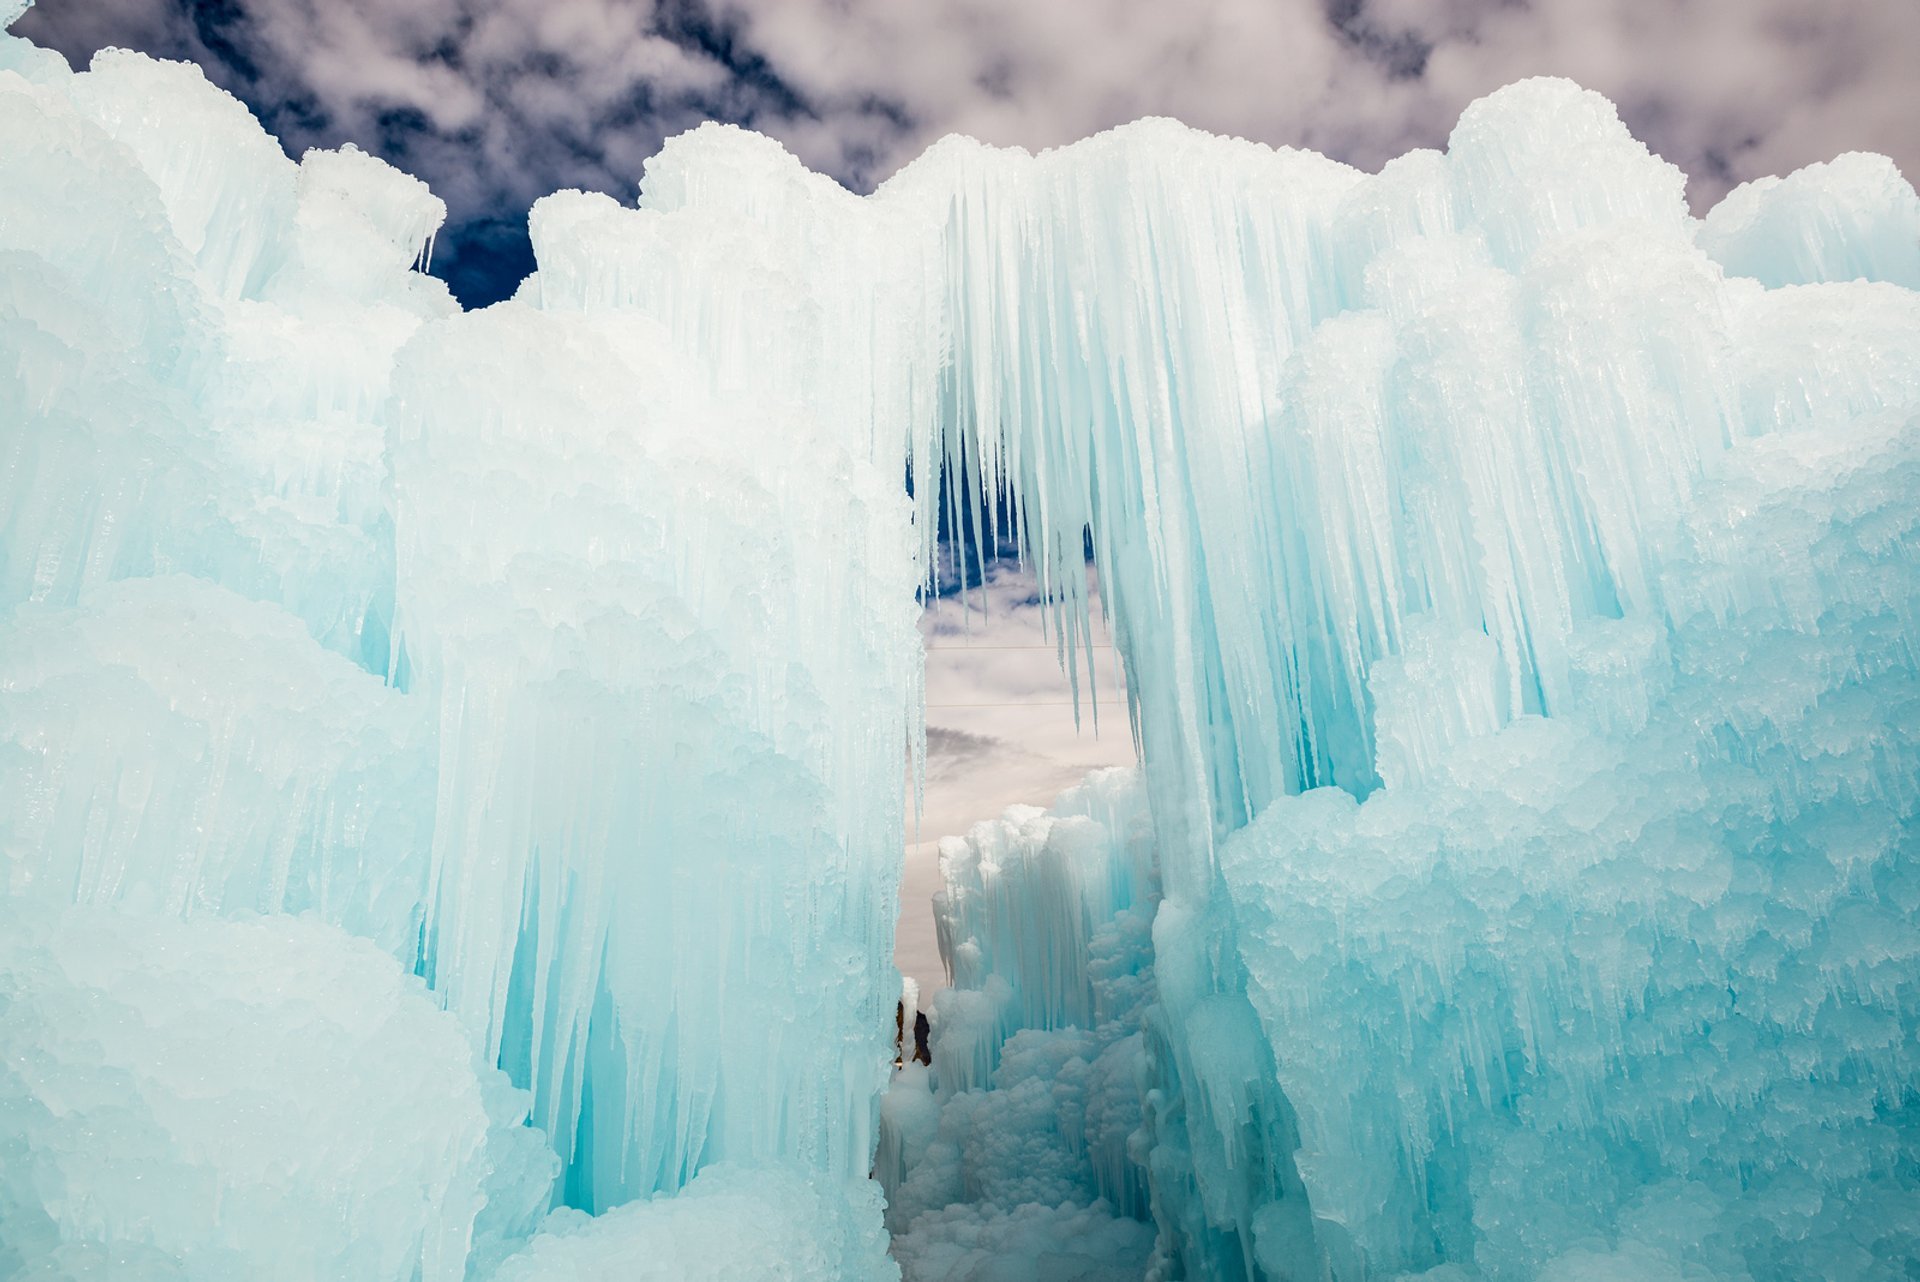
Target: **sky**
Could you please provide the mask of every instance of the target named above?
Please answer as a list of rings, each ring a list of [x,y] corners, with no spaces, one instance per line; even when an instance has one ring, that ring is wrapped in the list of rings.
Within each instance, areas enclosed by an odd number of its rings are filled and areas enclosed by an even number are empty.
[[[949,131],[1034,149],[1061,144],[1144,115],[1172,115],[1209,130],[1316,149],[1369,170],[1411,146],[1438,146],[1467,101],[1535,73],[1567,75],[1614,98],[1630,128],[1689,175],[1697,213],[1738,182],[1861,149],[1889,153],[1910,178],[1920,173],[1920,7],[1916,0],[813,0],[40,0],[13,29],[81,64],[108,44],[194,61],[251,107],[292,152],[351,141],[426,179],[451,207],[435,266],[470,307],[505,297],[531,266],[524,213],[537,196],[572,186],[632,199],[647,159],[665,138],[708,118],[745,124],[780,139],[807,164],[865,192]]]

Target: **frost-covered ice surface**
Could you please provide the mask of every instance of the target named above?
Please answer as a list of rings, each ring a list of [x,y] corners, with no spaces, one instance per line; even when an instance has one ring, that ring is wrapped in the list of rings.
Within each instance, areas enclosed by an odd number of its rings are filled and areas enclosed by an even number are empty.
[[[889,1277],[875,1169],[902,1265],[917,1277],[1902,1279],[1920,1268],[1920,883],[1914,862],[1920,787],[1920,198],[1884,160],[1856,155],[1738,190],[1703,220],[1603,100],[1562,81],[1524,81],[1469,107],[1444,152],[1411,152],[1376,174],[1149,120],[1040,157],[950,139],[863,200],[747,132],[703,126],[650,162],[636,204],[561,192],[532,211],[538,269],[510,303],[464,316],[423,267],[443,206],[422,184],[352,149],[292,159],[194,69],[112,51],[76,75],[57,56],[0,36],[0,1038],[0,1261],[31,1276],[526,1278],[707,1260],[780,1277]],[[1049,817],[1022,810],[951,847],[936,1064],[887,1081],[902,808],[897,773],[921,726],[915,606],[945,494],[955,521],[1022,545],[1079,673],[1090,535],[1143,753],[1139,783],[1095,780]]]
[[[39,1074],[0,1107],[0,1135],[53,1173],[6,1182],[0,1238],[39,1276],[75,1276],[121,1255],[157,1276],[429,1280],[487,1275],[525,1246],[552,1205],[598,1210],[680,1189],[716,1163],[749,1173],[720,1203],[685,1202],[689,1259],[723,1216],[735,1263],[781,1261],[792,1278],[892,1277],[870,1165],[898,982],[889,960],[904,823],[898,773],[919,724],[915,588],[922,577],[896,417],[850,421],[848,404],[872,402],[870,368],[910,366],[836,339],[806,273],[783,267],[752,214],[644,215],[573,192],[536,211],[541,274],[515,303],[466,317],[422,267],[445,208],[422,184],[353,149],[288,159],[243,108],[189,67],[109,51],[84,74],[9,36],[0,51],[0,857],[8,910],[35,922],[85,904],[88,935],[184,958],[175,990],[134,983],[140,961],[100,959],[101,1018],[168,1038],[150,1125],[133,1105],[149,1051],[92,1039],[67,975],[27,937],[8,958],[8,1047]],[[269,1163],[226,1139],[277,1098]],[[720,193],[730,165],[763,165],[771,145],[743,136],[707,175]],[[643,1239],[684,1218],[671,1196],[627,1223]],[[672,194],[695,182],[684,145],[649,181]],[[779,1222],[744,1206],[790,1199],[797,1181],[815,1201]],[[156,1124],[172,1139],[150,1172],[130,1162]],[[566,1249],[544,1246],[514,1277],[567,1268]],[[441,1046],[413,1048],[384,992]],[[827,182],[792,171],[796,209]]]
[[[930,1068],[910,1064],[898,1073],[883,1103],[876,1175],[886,1189],[896,1257],[908,1282],[986,1282],[1023,1277],[1053,1282],[1106,1282],[1143,1276],[1155,1243],[1146,1180],[1131,1138],[1140,1129],[1145,1020],[1152,993],[1150,929],[1155,900],[1152,835],[1138,774],[1111,767],[1092,774],[1047,811],[1021,806],[941,844],[942,889],[935,902],[941,945],[955,984],[933,1000]]]
[[[295,616],[195,577],[125,579],[88,592],[79,607],[25,605],[0,621],[0,790],[10,802],[0,813],[0,858],[10,895],[115,904],[178,915],[313,912],[374,941],[410,969],[419,942],[433,771],[424,725],[384,682],[316,644]]]
[[[40,912],[8,907],[0,913],[0,1274],[11,1277],[184,1279],[288,1276],[459,1279],[493,1166],[519,1154],[488,1152],[489,1118],[468,1040],[421,986],[368,944],[310,919],[194,922],[84,908]]]
[[[1918,1261],[1914,873],[1920,298],[1908,286],[1920,201],[1871,157],[1739,192],[1704,226],[1686,217],[1679,175],[1630,139],[1604,101],[1560,82],[1525,82],[1470,107],[1445,154],[1412,153],[1370,178],[1324,161],[1145,124],[1034,160],[950,142],[882,194],[964,174],[944,243],[957,290],[954,388],[984,464],[1025,496],[1026,544],[1064,592],[1079,581],[1079,530],[1089,528],[1137,708],[1161,884],[1139,1133],[1165,1275],[1213,1277],[1905,1277]],[[1057,936],[1043,897],[1031,922]]]
[[[892,1275],[877,1188],[867,1179],[844,1186],[803,1169],[775,1166],[741,1167],[726,1163],[707,1167],[675,1196],[630,1203],[595,1218],[574,1210],[554,1214],[528,1248],[507,1262],[494,1276],[498,1282],[734,1282],[738,1279],[764,1279],[768,1282],[826,1282]]]

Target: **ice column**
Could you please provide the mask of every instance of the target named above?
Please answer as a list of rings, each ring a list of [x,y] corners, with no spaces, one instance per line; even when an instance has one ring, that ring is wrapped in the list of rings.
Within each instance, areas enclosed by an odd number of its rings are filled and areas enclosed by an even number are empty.
[[[567,1199],[592,1210],[683,1184],[713,1162],[795,1161],[839,1179],[866,1175],[898,981],[888,962],[903,829],[898,782],[917,720],[916,537],[901,482],[902,424],[867,412],[865,388],[894,362],[837,339],[850,322],[835,264],[809,254],[808,227],[864,211],[762,138],[710,130],[701,149],[681,142],[652,164],[641,209],[574,192],[543,200],[532,217],[540,268],[511,303],[425,328],[399,359],[392,444],[398,548],[398,669],[411,694],[435,708],[440,764],[425,970],[438,992],[537,1099],[535,1114],[568,1164]],[[681,214],[652,206],[685,186],[710,188],[721,206]]]

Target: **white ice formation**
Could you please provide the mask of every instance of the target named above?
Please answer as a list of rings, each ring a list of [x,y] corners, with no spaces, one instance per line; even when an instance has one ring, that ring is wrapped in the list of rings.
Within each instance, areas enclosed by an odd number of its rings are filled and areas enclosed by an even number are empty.
[[[1040,157],[949,138],[865,199],[807,172],[769,139],[710,125],[674,140],[648,165],[637,205],[561,192],[531,213],[538,268],[509,303],[465,315],[424,268],[444,207],[421,183],[352,148],[289,160],[241,106],[191,68],[108,51],[87,71],[0,35],[0,1269],[31,1277],[511,1279],[648,1275],[891,1278],[875,1170],[900,1264],[913,1278],[1478,1279],[1910,1279],[1920,1256],[1920,198],[1886,160],[1857,154],[1737,190],[1703,220],[1603,99],[1560,80],[1523,81],[1468,108],[1443,152],[1410,152],[1377,173],[1149,120]],[[1064,659],[1086,638],[1088,540],[1126,669],[1144,766],[950,844],[941,921],[957,987],[936,1004],[935,1064],[890,1078],[901,767],[921,731],[915,612],[945,494],[950,527],[1010,520],[1057,613]]]
[[[906,1282],[981,1282],[1017,1271],[1036,1282],[1115,1282],[1144,1276],[1155,1247],[1147,1174],[1132,1138],[1141,1131],[1145,1025],[1152,998],[1153,843],[1140,780],[1133,770],[1098,770],[1046,812],[1025,806],[941,844],[944,891],[936,898],[936,918],[955,984],[934,997],[931,1067],[903,1067],[884,1100],[876,1177],[887,1191],[887,1217]]]

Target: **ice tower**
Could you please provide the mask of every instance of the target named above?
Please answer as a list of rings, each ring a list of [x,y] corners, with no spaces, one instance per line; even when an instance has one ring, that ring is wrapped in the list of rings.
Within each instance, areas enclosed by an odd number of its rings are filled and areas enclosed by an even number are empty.
[[[1884,159],[1855,155],[1741,189],[1696,221],[1678,172],[1631,139],[1605,100],[1560,80],[1519,83],[1468,108],[1443,152],[1412,152],[1375,173],[1150,120],[1039,157],[949,138],[865,199],[805,170],[769,139],[710,125],[674,140],[649,164],[635,204],[565,191],[532,210],[537,270],[506,304],[464,315],[425,269],[444,207],[421,183],[352,148],[292,159],[193,68],[110,51],[86,71],[0,35],[0,1275],[201,1279],[947,1278],[1903,1279],[1920,1267],[1920,198]],[[1125,664],[1143,763],[947,843],[940,927],[957,986],[937,1004],[933,1066],[889,1076],[902,768],[920,731],[916,605],[944,500],[949,529],[1007,520],[1056,608],[1064,658],[1086,641],[1088,544]]]
[[[0,825],[10,937],[2,978],[0,1272],[171,1265],[184,1277],[454,1278],[487,1275],[553,1203],[596,1211],[694,1185],[689,1210],[592,1223],[613,1246],[668,1224],[689,1260],[732,1277],[791,1251],[827,1278],[889,1272],[870,1166],[899,980],[889,964],[903,828],[899,775],[919,723],[915,592],[923,560],[902,478],[901,415],[872,389],[906,361],[847,340],[807,273],[764,244],[755,216],[803,216],[825,181],[745,134],[709,146],[708,208],[680,217],[565,193],[535,212],[541,269],[512,304],[464,316],[423,268],[444,209],[422,184],[353,149],[287,160],[242,107],[188,67],[109,52],[83,74],[11,37],[0,50],[0,473]],[[287,1111],[286,1174],[270,1175],[221,1147],[274,1099]],[[110,1038],[58,1015],[77,991],[125,1006]],[[72,1102],[79,1092],[150,1118],[137,1140]],[[765,1200],[764,1232],[718,1251],[744,1200]],[[252,1030],[231,1078],[206,1075],[228,1027]],[[291,1229],[260,1188],[309,1205],[315,1228]],[[566,1247],[511,1266],[526,1277],[566,1268]],[[49,978],[95,946],[108,950],[88,974]],[[117,930],[102,913],[187,921]],[[731,154],[738,211],[716,211]],[[195,1191],[171,1208],[153,1202],[154,1183]],[[327,1238],[329,1197],[356,1207]],[[392,1087],[349,1107],[369,1077]]]

